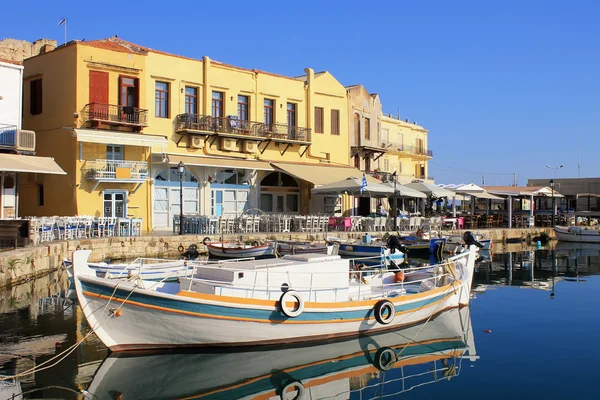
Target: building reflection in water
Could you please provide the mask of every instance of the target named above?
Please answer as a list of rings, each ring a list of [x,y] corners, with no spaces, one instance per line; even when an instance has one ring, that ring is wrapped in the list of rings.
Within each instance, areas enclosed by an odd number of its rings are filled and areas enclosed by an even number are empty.
[[[473,292],[484,292],[487,286],[516,286],[548,291],[550,300],[555,297],[555,287],[557,282],[567,279],[578,279],[582,276],[600,273],[600,245],[558,242],[552,244],[550,248],[528,249],[524,251],[518,251],[482,252],[482,256],[476,265]]]

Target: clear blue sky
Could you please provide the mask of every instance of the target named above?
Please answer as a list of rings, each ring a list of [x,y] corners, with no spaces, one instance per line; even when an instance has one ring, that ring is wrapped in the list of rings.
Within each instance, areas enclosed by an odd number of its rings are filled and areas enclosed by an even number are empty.
[[[417,122],[429,130],[429,147],[434,153],[429,172],[437,183],[481,183],[483,172],[488,185],[512,185],[514,172],[521,186],[529,178],[554,177],[554,170],[545,167],[564,165],[557,173],[557,177],[578,177],[578,159],[581,177],[600,177],[600,77],[600,1],[556,1],[552,0],[500,1],[325,1],[261,1],[255,2],[194,0],[165,2],[107,1],[92,3],[77,1],[37,1],[27,3],[3,1],[0,37],[34,40],[44,37],[63,41],[63,30],[57,24],[63,17],[68,19],[68,39],[97,39],[114,35],[152,48],[198,58],[204,55],[223,62],[294,76],[302,73],[305,67],[329,71],[344,85],[362,83],[369,91],[379,93],[386,111]]]

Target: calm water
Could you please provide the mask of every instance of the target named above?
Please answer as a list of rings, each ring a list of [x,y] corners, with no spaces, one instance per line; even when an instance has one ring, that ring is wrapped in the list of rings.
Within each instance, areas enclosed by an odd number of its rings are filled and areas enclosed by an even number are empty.
[[[0,400],[23,391],[26,399],[87,398],[74,393],[89,389],[92,399],[152,399],[186,398],[231,399],[244,397],[279,398],[286,386],[285,399],[301,394],[306,399],[430,398],[437,395],[454,398],[513,398],[576,399],[598,398],[596,366],[600,360],[600,275],[600,246],[568,246],[558,242],[555,249],[511,247],[485,254],[477,268],[470,309],[444,314],[427,324],[396,332],[339,343],[303,348],[237,353],[183,353],[136,356],[111,356],[93,334],[55,367],[27,374],[32,367],[43,368],[42,363],[82,339],[88,331],[79,307],[68,298],[66,276],[56,273],[5,291],[0,298],[0,375],[23,374],[17,386],[0,386]],[[397,355],[397,363],[389,364],[389,348]]]

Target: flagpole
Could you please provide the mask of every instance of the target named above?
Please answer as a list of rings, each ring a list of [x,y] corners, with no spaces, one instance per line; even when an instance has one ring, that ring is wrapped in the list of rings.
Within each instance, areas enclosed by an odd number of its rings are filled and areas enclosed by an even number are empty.
[[[64,44],[66,44],[67,34],[67,19],[65,19],[64,26]]]

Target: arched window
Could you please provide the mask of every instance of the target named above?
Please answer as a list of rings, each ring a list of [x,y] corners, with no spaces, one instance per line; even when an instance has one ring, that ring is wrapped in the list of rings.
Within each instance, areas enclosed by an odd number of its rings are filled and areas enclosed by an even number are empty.
[[[279,172],[272,172],[264,177],[261,181],[261,186],[266,187],[264,186],[273,187],[297,187],[299,186],[296,180],[291,176],[287,174]]]
[[[268,212],[288,212],[295,213],[299,211],[299,184],[295,178],[287,174],[280,172],[272,172],[267,175],[261,180],[260,203],[261,210]]]
[[[360,116],[356,112],[353,117],[354,131],[354,138],[355,142],[354,144],[358,146],[360,144],[361,128],[360,124],[361,126]]]
[[[156,175],[155,181],[160,182],[179,182],[180,178],[179,173],[177,167],[172,167],[163,170]],[[183,182],[192,183],[198,183],[198,181],[194,174],[187,170],[184,171]]]

